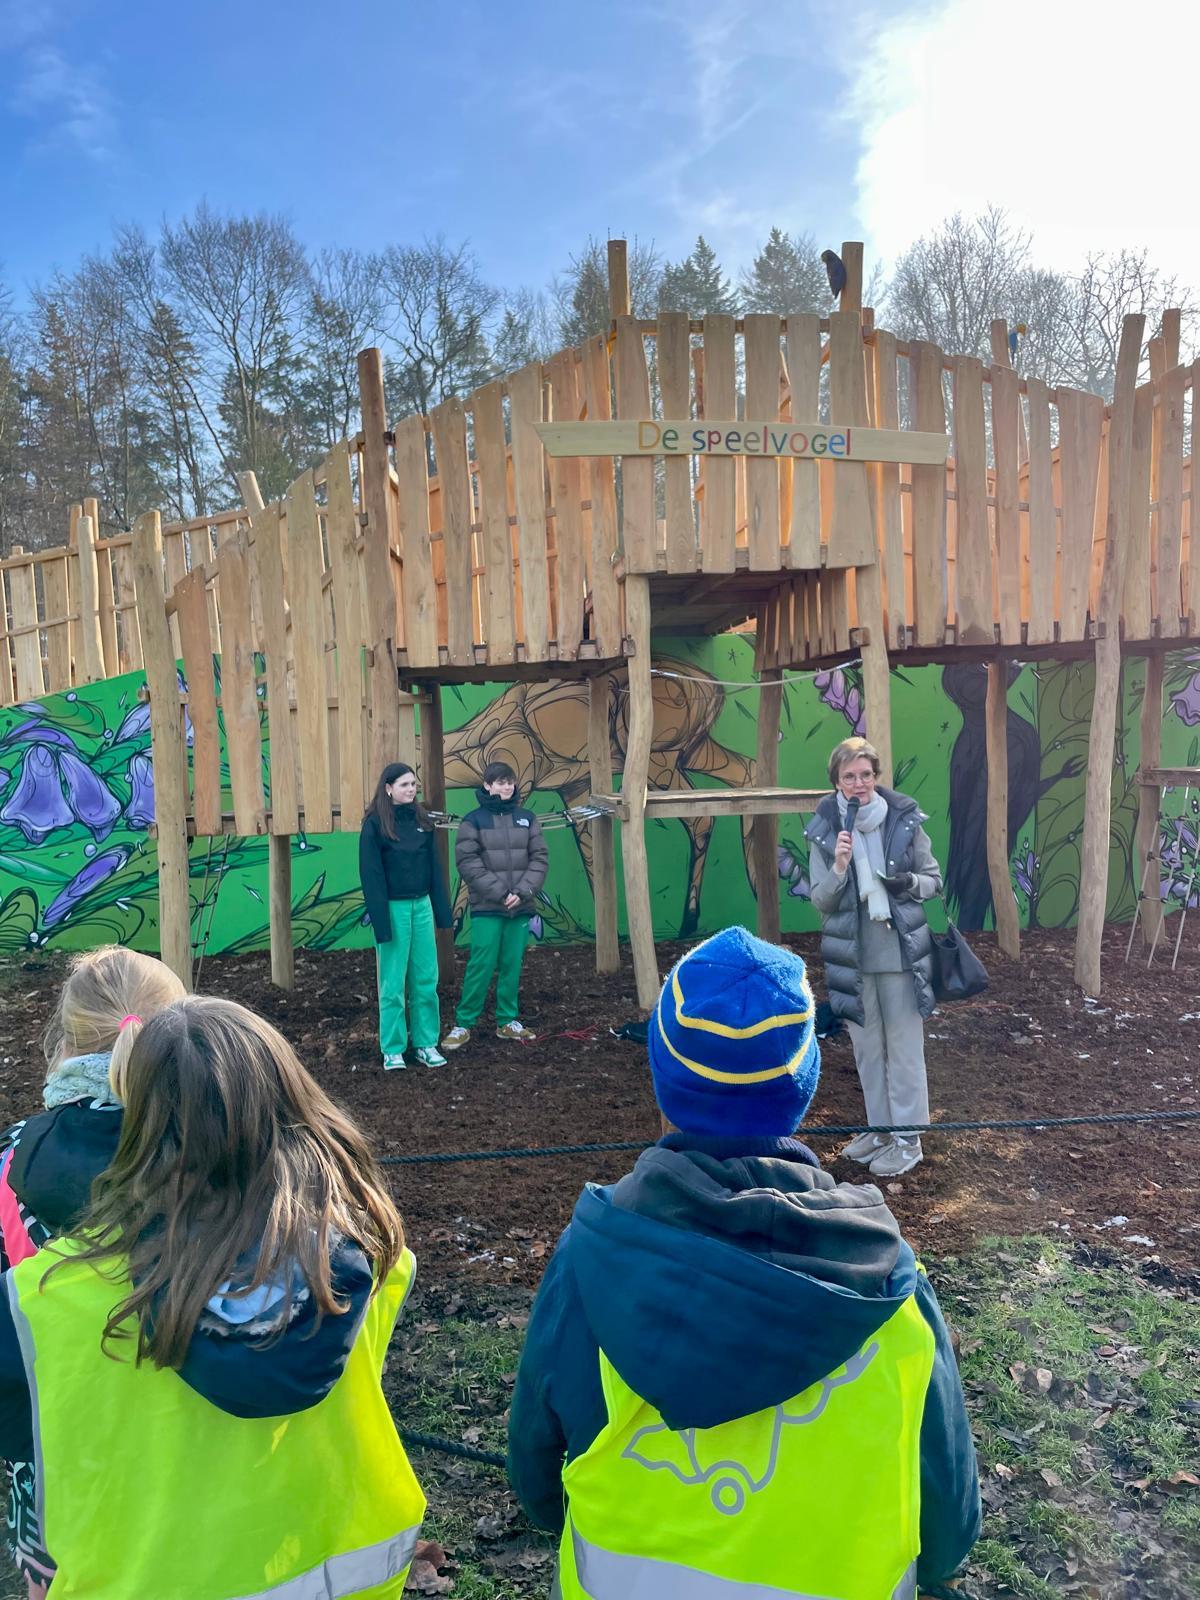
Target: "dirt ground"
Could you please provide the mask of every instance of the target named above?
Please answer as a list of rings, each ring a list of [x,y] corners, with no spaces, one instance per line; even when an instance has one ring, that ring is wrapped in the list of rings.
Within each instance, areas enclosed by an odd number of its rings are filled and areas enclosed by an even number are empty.
[[[631,971],[599,977],[589,946],[532,948],[523,985],[523,1018],[540,1036],[531,1046],[505,1044],[484,1027],[446,1068],[382,1072],[377,1049],[373,955],[369,952],[297,953],[295,993],[272,989],[266,955],[207,959],[201,974],[202,991],[236,998],[275,1021],[322,1083],[372,1134],[382,1155],[655,1138],[659,1129],[643,1047],[612,1038],[608,1030],[636,1016]],[[1072,983],[1072,933],[1039,932],[1027,937],[1019,964],[1001,957],[990,934],[973,940],[992,977],[985,996],[937,1012],[926,1027],[932,1118],[966,1120],[1200,1108],[1200,951],[1184,946],[1175,974],[1167,961],[1123,963],[1126,931],[1113,927],[1106,938],[1102,1001],[1085,1003]],[[1200,1125],[1196,1123],[930,1136],[923,1166],[888,1188],[889,1200],[916,1245],[936,1256],[963,1251],[981,1237],[1053,1230],[1192,1269],[1200,1242]],[[394,1167],[395,1187],[424,1279],[534,1285],[583,1182],[618,1177],[634,1156],[612,1154]],[[28,1112],[40,1103],[40,1039],[62,974],[62,959],[39,957],[0,966],[0,1123]],[[840,1177],[862,1178],[862,1170],[835,1157],[842,1140],[820,1139],[818,1125],[858,1123],[863,1109],[846,1035],[824,1043],[821,1085],[812,1109],[813,1147]],[[462,976],[462,954],[442,995],[453,998]],[[792,940],[807,959],[815,956],[815,936]],[[659,950],[664,970],[679,950],[666,945]]]

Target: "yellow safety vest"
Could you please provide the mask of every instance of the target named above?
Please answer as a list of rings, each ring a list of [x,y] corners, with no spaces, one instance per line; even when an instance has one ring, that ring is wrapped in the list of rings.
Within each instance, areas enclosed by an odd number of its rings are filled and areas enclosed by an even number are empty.
[[[40,1285],[53,1256],[72,1258],[80,1247],[61,1239],[7,1274],[8,1291],[32,1396],[39,1508],[45,1546],[57,1565],[54,1600],[133,1600],[341,1600],[400,1600],[426,1502],[406,1457],[381,1389],[381,1367],[395,1321],[413,1279],[415,1262],[408,1250],[372,1299],[342,1375],[324,1399],[304,1412],[266,1419],[241,1419],[225,1413],[190,1388],[176,1371],[102,1353],[101,1335],[110,1310],[128,1291],[127,1274],[72,1261]]]
[[[563,1600],[828,1600],[910,1600],[915,1595],[920,1513],[920,1428],[934,1357],[933,1336],[912,1295],[846,1364],[788,1402],[712,1428],[671,1431],[654,1408],[626,1386],[602,1351],[599,1364],[609,1420],[588,1450],[563,1469],[569,1504],[557,1578]]]

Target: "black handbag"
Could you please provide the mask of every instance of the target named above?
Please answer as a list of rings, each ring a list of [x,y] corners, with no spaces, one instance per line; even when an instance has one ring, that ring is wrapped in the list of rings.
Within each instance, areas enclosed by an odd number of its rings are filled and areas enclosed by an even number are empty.
[[[988,975],[981,961],[970,948],[961,932],[953,922],[948,920],[945,932],[940,934],[931,931],[934,993],[939,1004],[963,1001],[984,992],[988,986]]]

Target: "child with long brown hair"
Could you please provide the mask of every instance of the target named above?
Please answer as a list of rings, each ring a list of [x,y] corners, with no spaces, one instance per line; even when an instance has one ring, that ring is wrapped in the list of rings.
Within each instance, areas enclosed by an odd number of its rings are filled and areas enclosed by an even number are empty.
[[[389,1413],[379,1381],[386,1347],[415,1270],[399,1217],[363,1135],[308,1075],[285,1039],[265,1021],[231,1001],[188,997],[144,1023],[113,1085],[126,1106],[120,1142],[80,1228],[10,1271],[0,1311],[0,1449],[16,1452],[36,1444],[44,1537],[66,1591],[112,1600],[143,1594],[198,1600],[318,1593],[400,1599],[425,1504]]]
[[[385,766],[363,821],[360,839],[360,872],[365,904],[377,945],[380,1047],[385,1071],[405,1068],[405,1052],[411,1040],[419,1064],[444,1067],[446,1058],[439,1052],[440,1016],[438,993],[438,962],[435,929],[451,927],[451,908],[445,874],[435,847],[433,820],[417,799],[417,777],[412,767],[400,761]]]
[[[48,1239],[76,1224],[89,1205],[92,1185],[114,1156],[121,1131],[121,1104],[112,1086],[112,1073],[121,1071],[143,1021],[185,995],[183,983],[165,964],[150,956],[114,945],[74,957],[45,1038],[47,1072],[43,1095],[45,1109],[8,1128],[0,1137],[0,1269],[5,1270],[38,1251]],[[18,1457],[9,1464],[8,1547],[27,1584],[32,1600],[42,1595],[54,1572],[37,1524],[35,1472],[31,1460]]]

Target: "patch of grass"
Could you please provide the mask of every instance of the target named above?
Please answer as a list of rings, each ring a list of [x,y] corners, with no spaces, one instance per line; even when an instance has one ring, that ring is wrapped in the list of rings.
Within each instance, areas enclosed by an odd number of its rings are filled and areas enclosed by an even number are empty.
[[[1008,1591],[1027,1600],[1058,1600],[1058,1592],[1027,1565],[1009,1544],[998,1539],[983,1537],[976,1548],[972,1562],[983,1567]]]
[[[518,1328],[454,1318],[436,1325],[421,1323],[397,1367],[396,1378],[403,1382],[403,1426],[415,1431],[442,1435],[458,1442],[468,1428],[480,1430],[471,1440],[478,1448],[503,1452],[505,1445],[505,1413],[523,1337]]]

